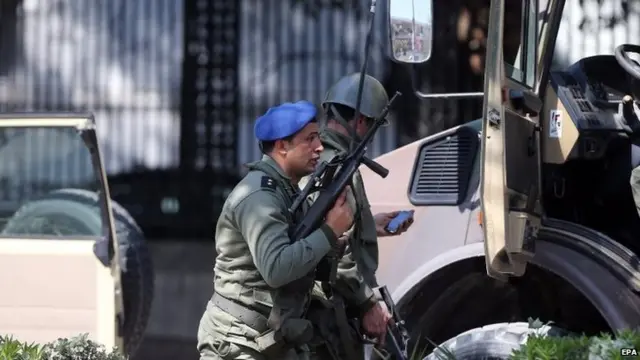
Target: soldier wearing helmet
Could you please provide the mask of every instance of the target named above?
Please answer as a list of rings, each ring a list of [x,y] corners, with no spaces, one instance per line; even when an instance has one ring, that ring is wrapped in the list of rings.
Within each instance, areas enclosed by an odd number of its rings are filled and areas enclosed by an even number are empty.
[[[371,212],[360,173],[356,172],[352,180],[351,189],[347,196],[347,200],[354,214],[354,224],[350,230],[343,235],[349,239],[348,246],[339,264],[336,282],[332,288],[327,291],[325,283],[323,289],[326,297],[332,294],[332,312],[345,312],[353,318],[358,318],[362,329],[366,334],[383,342],[386,334],[386,326],[391,317],[387,310],[377,302],[373,289],[378,286],[375,275],[378,265],[378,250],[377,237],[382,236],[392,236],[384,229],[399,212],[383,213],[374,216]],[[355,109],[357,105],[360,73],[355,73],[342,78],[330,88],[322,104],[326,117],[326,124],[320,135],[324,149],[321,155],[321,161],[330,161],[333,157],[349,151],[351,141],[358,141],[365,135],[375,118],[381,114],[389,99],[383,85],[372,76],[365,75],[359,114],[356,118]],[[323,343],[332,354],[340,353],[339,358],[363,358],[363,344],[356,339],[349,340],[344,317],[339,314],[333,317],[316,315],[320,312],[309,311],[309,318],[317,327],[316,333],[325,339]],[[412,224],[410,220],[400,228],[396,235],[404,232]],[[321,345],[316,352],[320,353],[324,351]],[[326,324],[331,318],[336,320],[331,324]],[[323,303],[328,303],[324,298]]]

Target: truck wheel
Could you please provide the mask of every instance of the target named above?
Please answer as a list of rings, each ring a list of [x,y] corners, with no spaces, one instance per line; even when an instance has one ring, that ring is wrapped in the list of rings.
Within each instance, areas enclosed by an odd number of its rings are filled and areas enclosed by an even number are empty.
[[[457,360],[486,359],[509,359],[513,351],[519,348],[526,343],[528,337],[535,334],[549,336],[560,336],[568,334],[561,329],[551,326],[545,325],[538,328],[532,328],[528,323],[522,322],[516,323],[501,323],[489,325],[467,331],[453,338],[448,340],[440,345],[440,349],[436,349],[423,360],[434,360],[449,359],[446,352],[450,352]],[[443,352],[441,349],[447,349]]]
[[[119,247],[125,321],[123,328],[123,338],[126,351],[131,357],[140,345],[149,318],[154,290],[154,273],[150,253],[142,231],[126,209],[112,200],[112,208],[117,241]],[[66,234],[86,234],[91,233],[97,236],[102,234],[100,213],[97,193],[81,189],[60,189],[52,192],[39,199],[24,204],[8,221],[1,233],[14,235],[34,233],[55,235],[56,225],[60,225]]]

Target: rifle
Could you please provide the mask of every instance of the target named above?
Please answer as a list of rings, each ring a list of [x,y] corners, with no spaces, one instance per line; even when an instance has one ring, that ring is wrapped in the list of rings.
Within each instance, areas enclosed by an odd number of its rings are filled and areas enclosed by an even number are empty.
[[[297,241],[307,236],[319,227],[326,214],[344,189],[350,182],[355,173],[362,163],[384,179],[390,171],[381,165],[365,156],[368,145],[377,131],[384,122],[392,104],[402,94],[397,91],[384,108],[381,114],[376,118],[366,134],[350,153],[333,159],[329,163],[323,162],[319,165],[288,211],[293,214],[297,211],[304,201],[313,193],[317,191],[321,193],[307,212],[302,220],[296,227],[293,232],[292,240]]]
[[[393,323],[387,325],[386,343],[391,353],[395,358],[397,360],[408,360],[407,346],[410,339],[409,334],[405,326],[405,322],[400,317],[395,307],[395,305],[389,292],[386,285],[378,288],[383,301],[392,316]]]
[[[392,104],[402,93],[396,92],[386,105],[360,142],[348,153],[333,159],[328,163],[323,161],[318,167],[293,203],[289,210],[290,214],[295,214],[306,199],[314,192],[320,192],[317,198],[301,220],[294,229],[291,235],[291,241],[298,241],[306,237],[320,226],[327,213],[333,206],[336,200],[345,188],[351,181],[354,174],[362,164],[384,178],[388,175],[389,171],[381,165],[365,156],[368,145],[377,131],[384,122]],[[324,266],[319,266],[316,279],[321,280],[327,280],[332,284],[335,280],[337,269],[337,255],[334,255],[328,271]]]

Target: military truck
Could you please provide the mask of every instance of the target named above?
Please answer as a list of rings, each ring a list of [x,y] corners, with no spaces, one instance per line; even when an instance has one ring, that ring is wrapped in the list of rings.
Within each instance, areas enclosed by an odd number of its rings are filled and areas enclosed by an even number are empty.
[[[0,335],[10,335],[22,341],[44,343],[63,337],[71,337],[87,333],[91,339],[109,347],[118,346],[121,352],[132,355],[139,346],[149,316],[153,292],[153,272],[148,248],[141,230],[125,209],[111,199],[96,134],[93,116],[89,114],[16,113],[0,115],[0,292]]]
[[[363,167],[362,173],[373,212],[407,209],[415,210],[415,224],[401,237],[380,238],[379,284],[388,284],[398,308],[412,334],[414,343],[429,344],[429,340],[447,347],[460,359],[481,357],[504,358],[533,331],[552,334],[573,333],[596,333],[640,326],[640,278],[638,252],[640,248],[640,222],[630,186],[631,170],[640,165],[634,157],[639,112],[635,105],[640,95],[640,66],[627,55],[640,52],[640,45],[620,44],[613,53],[584,58],[561,71],[549,71],[565,0],[548,0],[545,5],[536,0],[523,1],[520,29],[505,29],[505,0],[491,0],[488,26],[483,117],[414,142],[375,159],[391,171],[385,179]],[[431,2],[426,0],[390,0],[388,14],[391,27],[398,18],[429,24],[423,28],[431,32]],[[396,61],[409,65],[428,61],[430,45],[405,46]],[[504,58],[504,37],[511,31],[520,31],[520,49],[515,59]],[[527,323],[530,318],[553,324],[534,331]]]

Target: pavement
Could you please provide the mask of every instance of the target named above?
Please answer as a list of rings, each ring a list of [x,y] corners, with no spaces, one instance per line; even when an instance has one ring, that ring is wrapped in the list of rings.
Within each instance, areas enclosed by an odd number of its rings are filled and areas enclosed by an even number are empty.
[[[182,340],[174,337],[166,338],[155,336],[146,336],[137,353],[132,360],[199,360],[199,355],[196,349],[196,343],[195,339],[191,340]]]

